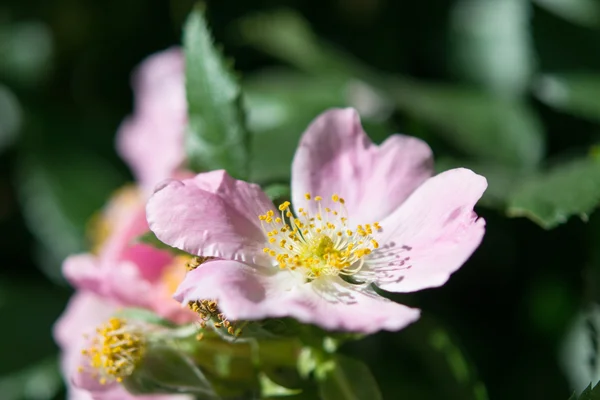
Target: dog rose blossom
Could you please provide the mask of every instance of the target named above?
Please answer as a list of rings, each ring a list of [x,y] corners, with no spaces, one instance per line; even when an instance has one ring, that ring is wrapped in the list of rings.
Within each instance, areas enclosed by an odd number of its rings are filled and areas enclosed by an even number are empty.
[[[171,296],[184,276],[191,257],[176,256],[136,240],[149,230],[145,215],[145,202],[154,185],[162,179],[186,174],[180,168],[184,160],[183,133],[187,118],[183,78],[183,56],[179,48],[173,48],[148,57],[134,75],[135,113],[122,124],[117,137],[117,148],[136,176],[137,184],[119,190],[92,224],[92,252],[69,256],[63,264],[63,274],[77,290],[55,327],[54,336],[61,349],[63,369],[69,384],[69,400],[123,400],[145,398],[168,400],[189,399],[189,396],[132,396],[118,382],[132,370],[136,361],[131,347],[111,346],[126,336],[115,336],[128,333],[132,326],[125,321],[112,318],[118,310],[127,307],[136,307],[149,310],[175,323],[197,322],[198,317],[191,310],[182,308]]]
[[[163,242],[192,254],[219,258],[190,271],[179,287],[175,297],[183,304],[208,298],[217,300],[221,309],[229,318],[249,320],[287,316],[328,329],[369,333],[382,329],[397,330],[418,319],[419,311],[390,301],[378,295],[371,287],[371,282],[388,291],[409,292],[442,285],[470,256],[480,243],[484,234],[484,222],[472,210],[487,186],[486,179],[466,169],[455,169],[433,176],[431,149],[419,139],[401,135],[393,135],[379,146],[373,144],[363,130],[357,113],[352,109],[335,109],[320,115],[303,135],[292,165],[292,204],[285,202],[276,209],[258,185],[232,179],[223,171],[204,172],[191,179],[171,181],[159,186],[146,207],[150,227]]]

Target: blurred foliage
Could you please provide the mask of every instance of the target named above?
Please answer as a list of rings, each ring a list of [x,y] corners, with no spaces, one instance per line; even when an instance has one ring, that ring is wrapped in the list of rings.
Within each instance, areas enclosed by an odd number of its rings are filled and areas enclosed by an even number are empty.
[[[378,143],[396,131],[424,138],[436,153],[438,171],[462,165],[486,176],[490,186],[477,211],[488,221],[485,241],[473,257],[442,289],[389,297],[423,309],[424,319],[399,333],[381,333],[341,348],[350,357],[366,361],[385,399],[567,399],[581,383],[572,377],[599,356],[598,329],[578,319],[592,301],[600,301],[600,218],[593,212],[600,199],[599,131],[600,117],[600,4],[593,0],[444,0],[437,2],[401,2],[390,0],[260,0],[250,3],[237,0],[207,1],[206,13],[217,49],[205,26],[190,18],[183,41],[205,44],[203,54],[188,53],[188,66],[200,72],[188,78],[191,125],[187,140],[219,147],[211,166],[234,165],[235,174],[269,186],[272,198],[284,198],[295,146],[306,125],[324,108],[353,106],[359,110],[367,132]],[[11,329],[1,330],[0,397],[11,400],[60,398],[51,328],[71,293],[60,277],[60,261],[68,254],[86,250],[86,225],[111,192],[131,178],[114,151],[114,135],[122,119],[133,110],[129,73],[145,56],[181,42],[184,23],[194,2],[186,0],[159,1],[7,0],[0,5],[0,219],[3,269],[0,281],[0,313]],[[354,362],[344,360],[325,373],[327,384],[350,385],[368,378]],[[570,330],[582,332],[584,346],[557,357]],[[223,96],[212,103],[194,93],[201,86]],[[197,147],[189,146],[191,159],[202,159]],[[581,399],[593,399],[598,388],[581,393]],[[246,132],[250,132],[248,155],[240,145],[247,142]]]

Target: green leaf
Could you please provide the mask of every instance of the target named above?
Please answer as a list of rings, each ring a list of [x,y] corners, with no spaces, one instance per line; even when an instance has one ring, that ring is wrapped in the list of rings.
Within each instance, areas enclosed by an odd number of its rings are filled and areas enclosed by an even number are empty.
[[[76,149],[67,149],[60,151],[49,151],[45,153],[36,149],[27,149],[17,166],[17,192],[26,223],[41,245],[44,252],[42,268],[55,280],[61,281],[60,264],[68,255],[80,252],[86,249],[86,226],[90,218],[103,204],[109,196],[121,183],[121,176],[104,160],[91,154],[83,154]]]
[[[575,389],[576,393],[580,393],[591,383],[592,386],[597,385],[600,380],[600,349],[597,347],[600,340],[600,307],[595,303],[591,303],[577,314],[568,328],[563,340],[560,351],[560,364],[570,384],[570,387]]]
[[[186,88],[189,122],[185,140],[189,166],[196,171],[224,169],[232,176],[241,179],[246,178],[248,174],[248,136],[242,104],[242,92],[233,71],[215,46],[207,25],[202,7],[197,5],[188,18],[184,30],[184,45],[186,68]]]
[[[323,400],[381,400],[382,396],[375,379],[366,365],[360,361],[341,355],[335,355],[332,359],[318,366],[316,372],[317,379],[319,380],[319,389],[320,395]]]
[[[6,376],[0,377],[0,392],[3,400],[50,400],[54,398],[63,386],[62,377],[59,370],[59,365],[56,356],[42,361],[30,367],[10,374]]]
[[[266,397],[286,397],[301,393],[303,391],[300,389],[289,389],[285,387],[279,385],[273,381],[264,373],[260,373],[259,377],[261,389],[261,394]]]
[[[322,43],[312,30],[308,22],[297,13],[290,10],[280,10],[275,12],[256,14],[245,18],[240,21],[240,28],[242,36],[247,43],[269,54],[285,61],[301,70],[319,75],[327,74],[352,75],[353,64],[346,63],[345,57],[332,46]]]
[[[289,200],[291,196],[291,191],[289,185],[283,184],[274,184],[267,186],[264,190],[267,195],[272,201],[276,203],[281,202],[285,200]]]
[[[597,95],[600,90],[600,73],[570,73],[550,75],[545,75],[537,81],[534,92],[540,100],[553,107],[559,110],[596,121],[600,123],[600,100]]]
[[[572,23],[590,27],[597,27],[600,23],[600,4],[595,0],[534,0],[536,4]]]
[[[592,389],[592,385],[590,384],[578,397],[576,393],[575,393],[568,399],[571,400],[600,400],[600,385],[596,384]]]
[[[52,32],[49,26],[41,22],[33,21],[25,21],[17,23],[0,26],[0,57],[3,61],[0,65],[0,74],[11,80],[23,85],[34,86],[47,77],[52,70],[54,47]]]
[[[0,85],[0,153],[15,141],[21,125],[22,114],[21,107],[16,97],[8,88],[1,84]]]
[[[140,364],[131,376],[125,379],[123,383],[129,392],[136,394],[183,393],[191,393],[203,396],[204,399],[214,399],[218,398],[209,382],[197,366],[187,357],[176,349],[162,345],[153,345],[148,348]]]
[[[590,157],[566,162],[555,166],[547,172],[537,174],[528,178],[512,192],[508,201],[507,214],[511,217],[519,217],[524,216],[534,221],[544,228],[549,229],[567,221],[570,216],[578,215],[585,220],[600,201],[600,161]]]
[[[174,255],[191,255],[181,250],[170,246],[161,241],[156,236],[153,231],[149,231],[134,239],[135,242],[143,243],[153,247],[160,250],[165,250],[170,252]]]
[[[510,97],[523,95],[528,89],[529,83],[535,64],[532,39],[529,30],[531,4],[520,0],[487,1],[477,0],[462,0],[454,4],[451,14],[450,41],[451,56],[455,74],[467,81],[480,85],[496,94]]]
[[[176,324],[159,316],[153,312],[147,309],[137,308],[125,308],[117,312],[115,316],[123,319],[130,320],[140,321],[154,325],[158,325],[172,328],[177,326]]]
[[[494,163],[512,168],[533,169],[538,165],[544,155],[544,138],[541,124],[537,116],[525,103],[498,98],[487,93],[460,86],[438,85],[396,80],[394,84],[390,82],[391,92],[398,108],[415,118],[438,130],[441,137],[474,159],[488,163]]]

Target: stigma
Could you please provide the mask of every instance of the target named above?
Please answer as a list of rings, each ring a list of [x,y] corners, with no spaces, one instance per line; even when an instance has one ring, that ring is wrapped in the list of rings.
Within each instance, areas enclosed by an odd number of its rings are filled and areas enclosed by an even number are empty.
[[[290,209],[290,202],[286,201],[279,206],[280,215],[276,215],[271,209],[258,217],[261,223],[267,242],[263,251],[275,260],[280,268],[303,272],[308,282],[324,276],[352,275],[360,271],[366,257],[380,246],[372,235],[382,229],[378,222],[352,227],[348,226],[348,217],[344,199],[335,193],[331,197],[335,209],[322,206],[322,197],[305,193],[306,203],[315,202],[317,207],[298,208],[296,216]],[[314,215],[309,212],[310,208],[318,210]]]
[[[131,375],[143,356],[145,349],[145,340],[140,330],[127,324],[125,320],[117,318],[111,318],[107,322],[96,329],[96,335],[92,340],[89,348],[82,350],[82,354],[89,360],[89,365],[93,370],[93,376],[98,378],[98,381],[102,384],[106,384],[114,381],[121,382],[125,378]]]

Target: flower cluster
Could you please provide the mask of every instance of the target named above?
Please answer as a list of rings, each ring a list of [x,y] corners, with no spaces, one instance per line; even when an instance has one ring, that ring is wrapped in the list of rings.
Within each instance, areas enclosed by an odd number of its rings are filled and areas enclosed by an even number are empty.
[[[354,109],[332,109],[317,117],[302,136],[292,164],[291,198],[275,205],[259,185],[234,179],[221,169],[194,175],[184,170],[183,132],[187,123],[182,54],[175,48],[145,60],[135,77],[136,102],[134,115],[124,122],[118,135],[118,149],[135,174],[137,184],[119,191],[92,224],[92,252],[69,257],[64,264],[64,273],[77,291],[56,327],[55,336],[63,351],[63,366],[73,385],[69,390],[70,399],[128,399],[134,397],[121,385],[141,364],[155,335],[153,328],[118,316],[118,309],[134,307],[148,310],[176,326],[196,325],[200,331],[196,338],[202,340],[205,328],[234,340],[243,336],[245,323],[287,317],[331,331],[369,334],[382,330],[397,331],[419,319],[420,310],[401,305],[379,294],[376,288],[394,292],[409,292],[440,286],[469,258],[484,237],[485,223],[472,210],[486,188],[486,179],[466,169],[455,169],[434,175],[431,149],[421,139],[395,134],[379,145],[373,144],[362,128],[358,114]],[[159,249],[137,239],[150,231],[172,250]]]

